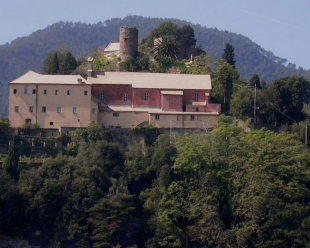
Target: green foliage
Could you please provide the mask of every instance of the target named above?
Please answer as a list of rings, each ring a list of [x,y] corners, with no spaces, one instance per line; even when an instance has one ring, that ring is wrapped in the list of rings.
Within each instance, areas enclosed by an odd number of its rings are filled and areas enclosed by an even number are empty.
[[[262,88],[261,87],[261,85],[259,77],[257,74],[253,74],[250,79],[248,83],[249,86],[254,88],[255,86],[255,84],[258,89]]]
[[[233,87],[234,83],[238,80],[239,76],[238,72],[233,66],[226,62],[226,60],[219,60],[218,63],[219,64],[216,70],[216,74],[213,83],[214,88],[213,89],[213,98],[215,98],[217,102],[221,103],[222,107],[222,111],[225,113],[229,111],[230,107],[230,101],[233,89]]]
[[[147,146],[151,146],[156,140],[160,133],[159,129],[151,125],[147,125],[145,126],[137,127],[132,130],[133,135],[139,138],[143,138]]]
[[[303,110],[303,106],[309,102],[310,82],[304,78],[295,76],[291,76],[278,79],[272,82],[267,88],[267,92],[268,104],[269,108],[267,114],[268,117],[267,122],[271,124],[277,125],[286,124],[290,124],[301,121],[305,119],[305,115],[302,110]]]
[[[76,60],[71,53],[71,52],[64,50],[52,50],[47,53],[42,66],[41,69],[42,74],[49,74],[54,75],[59,74],[68,75],[72,73],[77,67],[77,62]]]
[[[222,59],[224,60],[234,68],[235,68],[234,50],[233,46],[231,44],[227,43],[226,44],[222,55]]]
[[[6,135],[10,134],[10,124],[8,119],[0,119],[0,134],[2,134]]]
[[[178,59],[179,53],[179,49],[178,47],[175,39],[168,36],[162,36],[156,40],[155,44],[152,50],[153,56],[154,54],[155,59],[158,57],[165,57],[169,58]]]
[[[69,75],[76,69],[78,65],[76,60],[70,52],[66,52],[66,53],[63,59],[59,64],[59,74],[68,75]]]

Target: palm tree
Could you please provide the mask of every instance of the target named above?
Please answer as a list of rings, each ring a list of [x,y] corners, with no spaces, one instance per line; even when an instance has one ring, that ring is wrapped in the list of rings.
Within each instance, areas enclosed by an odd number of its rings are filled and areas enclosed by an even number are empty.
[[[176,43],[175,39],[172,39],[174,38],[167,36],[166,36],[158,38],[154,43],[155,43],[153,50],[152,48],[152,53],[153,53],[155,58],[160,56],[165,57],[169,57],[174,59],[178,59],[178,56],[180,51]]]

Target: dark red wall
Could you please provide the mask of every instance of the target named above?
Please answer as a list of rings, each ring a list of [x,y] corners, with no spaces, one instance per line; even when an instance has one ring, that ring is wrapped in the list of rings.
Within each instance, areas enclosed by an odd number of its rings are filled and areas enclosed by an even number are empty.
[[[161,94],[159,89],[142,89],[138,88],[140,89],[133,89],[133,106],[136,107],[143,107],[160,108],[161,106]],[[146,92],[147,93],[149,94],[149,100],[144,100],[144,96]]]
[[[131,105],[132,103],[132,89],[131,85],[93,85],[92,88],[92,93],[96,98],[100,99],[100,94],[104,92],[104,100],[107,104],[124,105]],[[125,93],[128,94],[128,101],[124,103],[123,98]]]
[[[207,100],[206,99],[205,93],[206,93],[210,92],[206,90],[189,90],[185,89],[183,92],[183,98],[184,102],[194,102],[195,100],[195,94],[199,94],[199,102],[203,102]]]
[[[163,95],[161,96],[162,102],[162,110],[167,111],[183,111],[183,96],[181,95]]]

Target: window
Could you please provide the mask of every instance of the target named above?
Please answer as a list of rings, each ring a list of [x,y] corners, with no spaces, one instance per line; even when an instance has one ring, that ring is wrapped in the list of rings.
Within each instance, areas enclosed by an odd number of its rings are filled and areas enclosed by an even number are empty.
[[[157,113],[155,116],[155,120],[159,120],[160,118],[160,117]]]
[[[57,107],[57,113],[61,113],[62,111],[61,107]]]
[[[17,89],[13,89],[13,94],[16,94],[17,93]]]
[[[199,108],[196,108],[196,112],[199,112]]]
[[[73,107],[73,113],[76,114],[77,112],[77,107]]]
[[[26,94],[30,94],[30,86],[29,85],[25,85],[24,92]]]
[[[92,114],[95,115],[96,113],[96,108],[92,108]]]
[[[53,124],[53,122],[50,122],[51,127]]]
[[[55,90],[55,95],[58,95],[59,94],[58,90]]]
[[[44,105],[42,108],[42,112],[45,113],[46,111],[46,107]]]
[[[104,93],[101,93],[100,96],[100,101],[103,101],[104,99]]]
[[[15,106],[15,112],[19,112],[19,106]]]
[[[113,113],[113,117],[119,117],[119,113]]]
[[[144,100],[147,101],[149,100],[149,95],[150,94],[146,93],[144,95]]]
[[[67,95],[71,95],[71,90],[67,90]]]
[[[87,96],[87,91],[84,91],[84,96]]]
[[[195,94],[195,102],[198,102],[199,100],[199,94]]]
[[[36,94],[36,89],[33,89],[33,94]]]
[[[45,95],[47,95],[47,90],[45,88],[43,91],[44,96]]]
[[[33,106],[29,106],[29,112],[33,112]]]
[[[195,119],[195,115],[191,115],[190,118],[191,121],[194,121]]]
[[[123,101],[126,102],[128,101],[128,94],[125,93],[123,96]]]

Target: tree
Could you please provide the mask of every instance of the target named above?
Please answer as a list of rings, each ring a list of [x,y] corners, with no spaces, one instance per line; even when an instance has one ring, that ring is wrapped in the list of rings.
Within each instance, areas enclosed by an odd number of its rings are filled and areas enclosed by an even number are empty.
[[[59,74],[68,75],[70,75],[77,67],[77,62],[76,60],[70,52],[68,50],[65,55],[62,61],[60,62],[59,67]]]
[[[184,25],[180,30],[180,34],[178,38],[178,45],[186,47],[195,47],[196,43],[195,35],[194,31],[191,26],[187,25]]]
[[[222,59],[227,60],[225,61],[229,64],[235,69],[234,51],[234,49],[232,45],[228,43],[226,43],[222,56]]]
[[[238,79],[239,75],[236,69],[224,60],[219,60],[218,65],[219,63],[219,65],[216,71],[216,75],[213,81],[214,82],[214,86],[213,97],[217,97],[218,101],[222,104],[222,111],[225,112],[229,111],[230,107],[230,101],[232,93],[233,87],[233,83]]]
[[[47,54],[45,58],[42,66],[41,71],[43,74],[47,74],[54,75],[58,74],[59,70],[59,56],[60,52],[55,50],[52,50]]]
[[[248,83],[249,86],[254,88],[256,84],[256,88],[260,89],[261,87],[262,89],[259,77],[257,74],[253,74],[250,79]]]
[[[159,38],[158,38],[155,45],[152,50],[152,52],[154,55],[155,59],[158,57],[167,57],[175,59],[178,59],[179,53],[180,52],[176,42],[174,39],[168,36],[163,36]]]
[[[303,110],[304,104],[308,103],[310,99],[310,82],[304,78],[295,76],[291,76],[289,77],[285,77],[275,80],[267,86],[268,109],[266,114],[267,116],[267,123],[275,125],[290,124],[304,120],[306,116],[305,115],[302,110]]]

